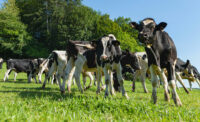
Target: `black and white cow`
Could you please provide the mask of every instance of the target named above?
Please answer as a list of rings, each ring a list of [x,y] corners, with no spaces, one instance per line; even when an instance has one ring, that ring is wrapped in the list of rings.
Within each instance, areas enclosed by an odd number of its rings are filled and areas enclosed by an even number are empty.
[[[46,81],[55,73],[56,73],[56,76],[58,80],[59,86],[60,88],[61,86],[61,82],[60,84],[61,80],[60,82],[62,75],[63,77],[63,70],[64,70],[67,63],[67,58],[66,51],[56,50],[54,50],[46,60],[48,60],[45,62],[49,62],[50,58],[53,58],[53,62],[47,74],[47,77],[45,77],[45,80],[44,80],[42,88],[44,89],[46,85]],[[45,65],[46,66],[49,64]]]
[[[64,69],[66,68],[67,62],[67,56],[66,51],[56,50],[55,50],[50,54],[49,58],[45,59],[50,61],[49,62],[49,64],[51,60],[48,59],[52,58],[52,60],[53,58],[51,67],[49,67],[49,70],[47,74],[47,78],[46,76],[42,87],[43,88],[45,88],[46,84],[46,80],[51,76],[54,74],[56,74],[56,77],[58,81],[60,88],[61,86],[61,78],[63,77]],[[91,82],[93,79],[93,77],[90,72],[84,72],[83,75],[83,81],[85,86],[86,75],[87,76],[89,76]],[[72,79],[72,75],[70,78],[70,82]],[[49,61],[45,61],[47,62]],[[45,67],[45,64],[44,65]]]
[[[191,65],[189,60],[186,61],[188,62],[185,62],[178,58],[176,66],[176,73],[177,79],[178,81],[182,81],[182,79],[187,79],[189,81],[190,89],[191,91],[192,89],[192,82],[195,82],[196,81],[200,87],[199,77],[200,75],[197,69],[195,69],[197,68]],[[189,91],[188,92],[189,94]]]
[[[31,64],[31,59],[10,59],[6,61],[7,69],[6,73],[5,71],[4,82],[5,82],[7,78],[8,80],[9,74],[12,72],[10,71],[15,71],[14,81],[16,81],[17,72],[18,73],[23,72],[27,73],[28,81],[29,82],[31,82],[30,75],[32,69]]]
[[[164,29],[167,25],[167,23],[163,22],[156,24],[155,20],[151,18],[147,18],[143,20],[139,22],[139,24],[135,22],[131,22],[130,24],[131,26],[139,31],[139,36],[138,34],[139,41],[145,45],[145,50],[147,54],[148,60],[148,66],[150,67],[151,77],[152,87],[153,85],[152,97],[155,104],[157,101],[157,89],[158,79],[155,74],[158,72],[162,81],[164,82],[165,96],[166,100],[169,101],[170,99],[168,91],[168,82],[170,83],[169,84],[172,89],[172,93],[173,99],[175,103],[177,106],[181,106],[182,104],[176,91],[175,74],[175,66],[177,58],[177,53],[176,48],[173,41],[166,31],[164,31]],[[168,73],[168,80],[166,77],[163,68],[166,68]]]
[[[120,61],[122,68],[122,74],[126,74],[124,73],[128,72],[132,74],[134,74],[135,69],[136,70],[140,70],[141,68],[140,64],[139,66],[139,61],[136,55],[136,53],[132,53],[128,50],[124,51],[122,51],[122,55]],[[116,91],[120,91],[119,90],[120,85],[117,79],[117,76],[116,71],[113,75],[114,87]]]
[[[114,69],[117,73],[118,80],[120,84],[122,92],[122,95],[128,98],[123,85],[122,70],[120,62],[121,55],[122,53],[120,47],[120,42],[116,40],[115,36],[111,34],[110,35],[102,37],[97,41],[93,41],[93,45],[95,49],[87,51],[83,53],[77,49],[76,45],[71,42],[69,43],[68,44],[67,50],[69,58],[69,63],[67,64],[66,73],[64,81],[66,81],[67,80],[72,69],[75,69],[75,73],[74,73],[76,81],[80,91],[83,92],[83,91],[80,85],[80,73],[81,73],[83,69],[85,69],[89,68],[89,65],[87,65],[87,62],[91,64],[91,67],[94,67],[94,70],[97,71],[97,82],[98,80],[97,89],[97,93],[99,93],[101,89],[100,87],[101,75],[102,71],[104,72],[106,85],[105,97],[109,95],[108,88],[110,85],[110,93],[114,95],[114,91],[112,81],[112,75]],[[65,82],[63,82],[61,92],[65,92]],[[93,60],[87,60],[87,55],[91,56],[92,53]],[[97,67],[94,66],[96,65]]]
[[[136,52],[135,55],[136,55],[139,62],[139,64],[141,67],[141,69],[137,70],[136,71],[134,74],[133,78],[132,91],[135,92],[135,82],[138,78],[140,82],[141,80],[144,90],[145,93],[148,93],[148,91],[146,87],[145,80],[146,80],[146,76],[148,68],[148,61],[146,52]]]
[[[61,89],[61,93],[65,93],[65,82],[68,81],[67,85],[68,91],[69,92],[71,92],[71,82],[73,75],[74,75],[76,83],[80,91],[83,93],[83,90],[80,83],[80,73],[91,72],[97,72],[97,70],[95,60],[95,50],[91,50],[89,49],[93,48],[91,42],[85,41],[69,41],[67,45],[66,51],[69,59],[65,70],[65,76],[63,80],[63,84]],[[84,76],[84,74],[82,75]],[[86,78],[82,78],[84,79]],[[91,51],[88,51],[89,50]],[[89,52],[86,52],[87,51]]]

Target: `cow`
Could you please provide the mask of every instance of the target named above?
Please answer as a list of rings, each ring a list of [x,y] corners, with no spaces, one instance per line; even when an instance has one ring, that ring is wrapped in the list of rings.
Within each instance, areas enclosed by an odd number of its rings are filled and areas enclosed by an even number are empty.
[[[158,72],[162,81],[164,82],[165,96],[165,100],[169,101],[170,99],[168,91],[168,83],[170,84],[169,85],[172,89],[172,97],[174,101],[174,102],[177,106],[181,106],[182,104],[180,99],[176,91],[175,74],[175,66],[177,58],[177,53],[175,45],[173,41],[166,31],[164,31],[164,29],[167,25],[167,23],[166,22],[162,22],[158,24],[156,24],[155,20],[151,18],[146,18],[143,20],[139,22],[141,23],[132,22],[130,23],[131,27],[139,31],[138,38],[141,43],[145,46],[145,50],[147,54],[148,60],[148,65],[150,68],[152,86],[153,86],[152,96],[154,104],[158,103],[157,102],[157,89],[158,79],[156,76],[156,72]],[[168,80],[166,77],[164,71],[165,67],[168,73]]]
[[[177,62],[175,67],[176,75],[176,81],[180,81],[179,82],[183,87],[186,92],[189,93],[189,92],[185,86],[183,82],[183,79],[188,79],[189,81],[189,77],[193,77],[194,79],[193,69],[192,65],[191,65],[189,60],[185,61],[187,62],[182,61],[179,57],[177,60]],[[190,76],[188,77],[183,77],[185,76]],[[177,87],[178,89],[178,86]]]
[[[48,60],[51,58],[53,59],[52,62],[52,63],[51,67],[50,67],[46,77],[45,78],[42,88],[44,89],[46,85],[46,80],[55,73],[60,87],[61,87],[61,77],[63,77],[64,69],[66,68],[67,62],[67,56],[66,51],[56,50],[54,50],[46,60]],[[90,72],[84,72],[83,75],[84,88],[86,89],[85,83],[86,81],[86,76],[89,76],[91,82],[93,79],[93,77]],[[71,79],[72,81],[72,76]],[[45,61],[47,62],[49,61]],[[91,83],[90,84],[91,86]]]
[[[122,55],[120,61],[122,68],[122,74],[126,74],[124,73],[128,72],[132,74],[134,74],[135,69],[136,70],[140,70],[141,69],[141,65],[139,65],[139,61],[136,55],[136,53],[132,53],[128,50],[124,50],[126,51],[122,51]],[[117,75],[115,71],[113,75],[114,87],[116,91],[119,91],[119,87],[120,85],[118,81],[117,80]]]
[[[199,72],[198,72],[197,68],[191,65],[189,60],[188,59],[186,63],[184,62],[180,59],[178,59],[177,62],[176,68],[177,74],[176,74],[178,78],[177,79],[178,81],[183,79],[187,79],[189,81],[190,89],[191,91],[192,89],[192,82],[195,82],[195,80],[200,87],[199,77],[200,79],[199,75],[200,76]]]
[[[132,91],[135,92],[135,82],[138,78],[141,82],[142,80],[142,83],[144,90],[145,93],[148,93],[148,91],[146,87],[145,81],[146,79],[146,75],[148,68],[148,61],[146,52],[136,52],[135,55],[136,55],[139,62],[139,64],[141,67],[141,69],[135,71],[137,72],[134,73],[132,87]]]
[[[79,88],[80,91],[83,92],[82,88],[80,85],[80,74],[84,68],[85,69],[93,68],[94,66],[94,70],[97,71],[97,82],[98,80],[97,89],[97,95],[101,90],[100,86],[101,76],[102,70],[105,76],[105,81],[106,85],[105,96],[106,97],[109,95],[108,88],[110,85],[110,94],[114,94],[113,84],[111,79],[112,79],[113,70],[115,70],[117,73],[118,80],[120,84],[122,92],[122,95],[128,98],[128,95],[127,95],[123,85],[123,80],[121,71],[122,71],[120,60],[122,52],[121,53],[120,43],[115,37],[113,34],[109,34],[108,36],[104,36],[99,39],[100,40],[94,41],[93,40],[93,45],[94,49],[88,50],[84,52],[79,51],[76,46],[73,42],[69,42],[67,46],[67,52],[70,59],[69,60],[68,66],[67,66],[65,74],[65,78],[62,86],[61,93],[65,93],[65,82],[68,78],[73,69],[74,71],[75,69],[74,76],[75,74],[75,79]],[[87,57],[89,57],[93,60],[87,60]],[[90,66],[86,64],[89,62]]]
[[[6,61],[7,67],[7,71],[5,72],[4,81],[5,82],[7,78],[8,80],[9,74],[12,73],[10,72],[14,70],[15,72],[14,81],[16,81],[16,79],[17,73],[22,72],[23,72],[27,73],[28,79],[29,84],[31,81],[30,81],[31,79],[30,78],[31,68],[32,70],[31,65],[31,59],[10,59]]]

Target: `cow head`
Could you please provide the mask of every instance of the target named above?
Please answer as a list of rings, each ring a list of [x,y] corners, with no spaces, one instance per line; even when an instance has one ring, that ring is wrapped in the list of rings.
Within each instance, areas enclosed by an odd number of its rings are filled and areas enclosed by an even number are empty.
[[[154,20],[155,19],[149,18],[147,18],[141,21],[140,22],[139,24],[135,22],[131,22],[130,25],[133,28],[139,31],[139,33],[138,38],[140,42],[146,44],[146,45],[151,44],[154,42],[152,41],[156,39],[156,36],[155,36],[158,30],[159,31],[163,31],[164,29],[167,25],[167,23],[163,22],[162,22],[157,25]]]
[[[186,63],[182,65],[184,69],[183,73],[185,74],[183,75],[186,75],[190,77],[194,77],[193,68],[193,66],[191,65],[189,60],[188,59]]]
[[[136,70],[142,69],[141,68],[139,64],[139,61],[136,55],[136,54],[133,53],[133,55],[129,50],[125,50],[125,53],[124,51],[121,59],[121,64],[124,65],[122,64],[128,65],[132,66],[130,67]]]
[[[0,57],[0,69],[2,69],[3,61],[2,57],[1,59]]]
[[[119,56],[119,57],[121,56],[121,52],[120,43],[118,40],[116,40],[115,36],[112,34],[107,35],[109,36],[104,36],[98,40],[96,41],[91,42],[94,43],[91,45],[95,45],[94,48],[95,46],[97,57],[97,63],[100,64],[102,62],[106,62],[113,61],[113,59]]]

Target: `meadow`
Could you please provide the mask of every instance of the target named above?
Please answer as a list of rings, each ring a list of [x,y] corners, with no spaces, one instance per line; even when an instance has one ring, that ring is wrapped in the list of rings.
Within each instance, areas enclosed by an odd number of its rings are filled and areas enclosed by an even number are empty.
[[[110,121],[114,120],[119,121],[196,121],[194,122],[200,121],[200,89],[194,89],[187,95],[183,89],[177,90],[180,97],[182,101],[183,105],[182,107],[176,107],[172,99],[169,103],[164,100],[164,91],[162,87],[158,88],[158,104],[153,104],[151,100],[151,84],[147,79],[147,86],[150,93],[144,93],[141,83],[139,82],[136,83],[136,91],[134,94],[131,90],[130,81],[125,81],[125,88],[130,98],[128,101],[120,93],[116,93],[116,96],[110,96],[105,99],[104,96],[104,92],[102,92],[98,95],[96,95],[96,85],[86,91],[82,95],[78,90],[77,86],[75,85],[72,86],[72,93],[66,93],[65,95],[61,95],[59,91],[59,87],[56,85],[47,84],[46,90],[41,89],[42,84],[35,84],[32,80],[32,83],[27,83],[27,77],[25,73],[18,74],[16,83],[13,80],[13,74],[12,72],[7,82],[3,82],[3,78],[5,70],[5,63],[0,71],[0,121],[30,121],[28,122],[37,121],[77,121]]]

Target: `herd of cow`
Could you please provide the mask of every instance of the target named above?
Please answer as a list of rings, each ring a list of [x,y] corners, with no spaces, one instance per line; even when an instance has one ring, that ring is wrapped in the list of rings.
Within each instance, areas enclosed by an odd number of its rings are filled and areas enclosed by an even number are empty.
[[[168,23],[162,22],[157,25],[152,18],[146,18],[139,23],[131,22],[130,26],[139,31],[138,39],[145,48],[145,52],[138,52],[132,53],[128,50],[122,51],[120,47],[120,43],[113,34],[110,34],[102,37],[98,40],[92,41],[69,41],[66,48],[66,51],[62,51],[56,50],[51,53],[47,59],[40,58],[36,59],[12,59],[6,60],[7,67],[7,71],[5,72],[4,81],[7,80],[11,71],[15,72],[14,80],[16,80],[17,73],[22,72],[27,73],[28,81],[29,83],[33,77],[37,84],[36,74],[38,77],[39,83],[41,83],[41,77],[44,72],[45,74],[45,79],[41,88],[45,88],[46,83],[51,77],[51,83],[58,82],[61,93],[65,93],[65,85],[67,80],[67,88],[68,92],[71,92],[71,85],[74,77],[79,90],[83,93],[83,91],[91,86],[93,82],[97,87],[97,95],[104,87],[105,91],[105,96],[106,98],[109,94],[114,95],[116,91],[120,91],[125,98],[129,98],[124,88],[123,75],[128,72],[133,74],[133,78],[132,91],[135,92],[135,82],[138,78],[142,83],[145,93],[149,92],[148,91],[145,84],[146,77],[151,78],[152,88],[153,86],[152,97],[155,104],[157,101],[157,87],[162,83],[164,88],[165,98],[168,102],[170,100],[169,93],[169,85],[172,89],[172,98],[177,106],[183,105],[176,91],[177,80],[181,84],[186,92],[189,93],[189,92],[183,83],[182,79],[187,79],[190,84],[190,88],[192,89],[192,82],[196,81],[200,85],[200,75],[196,68],[190,64],[189,59],[185,62],[178,58],[176,48],[171,38],[164,30]],[[90,82],[89,86],[86,86],[86,77],[90,77]],[[80,81],[80,77],[81,73],[83,78],[83,89]],[[4,59],[0,58],[0,68],[2,68],[3,60]],[[105,76],[105,85],[103,85],[102,76]]]

